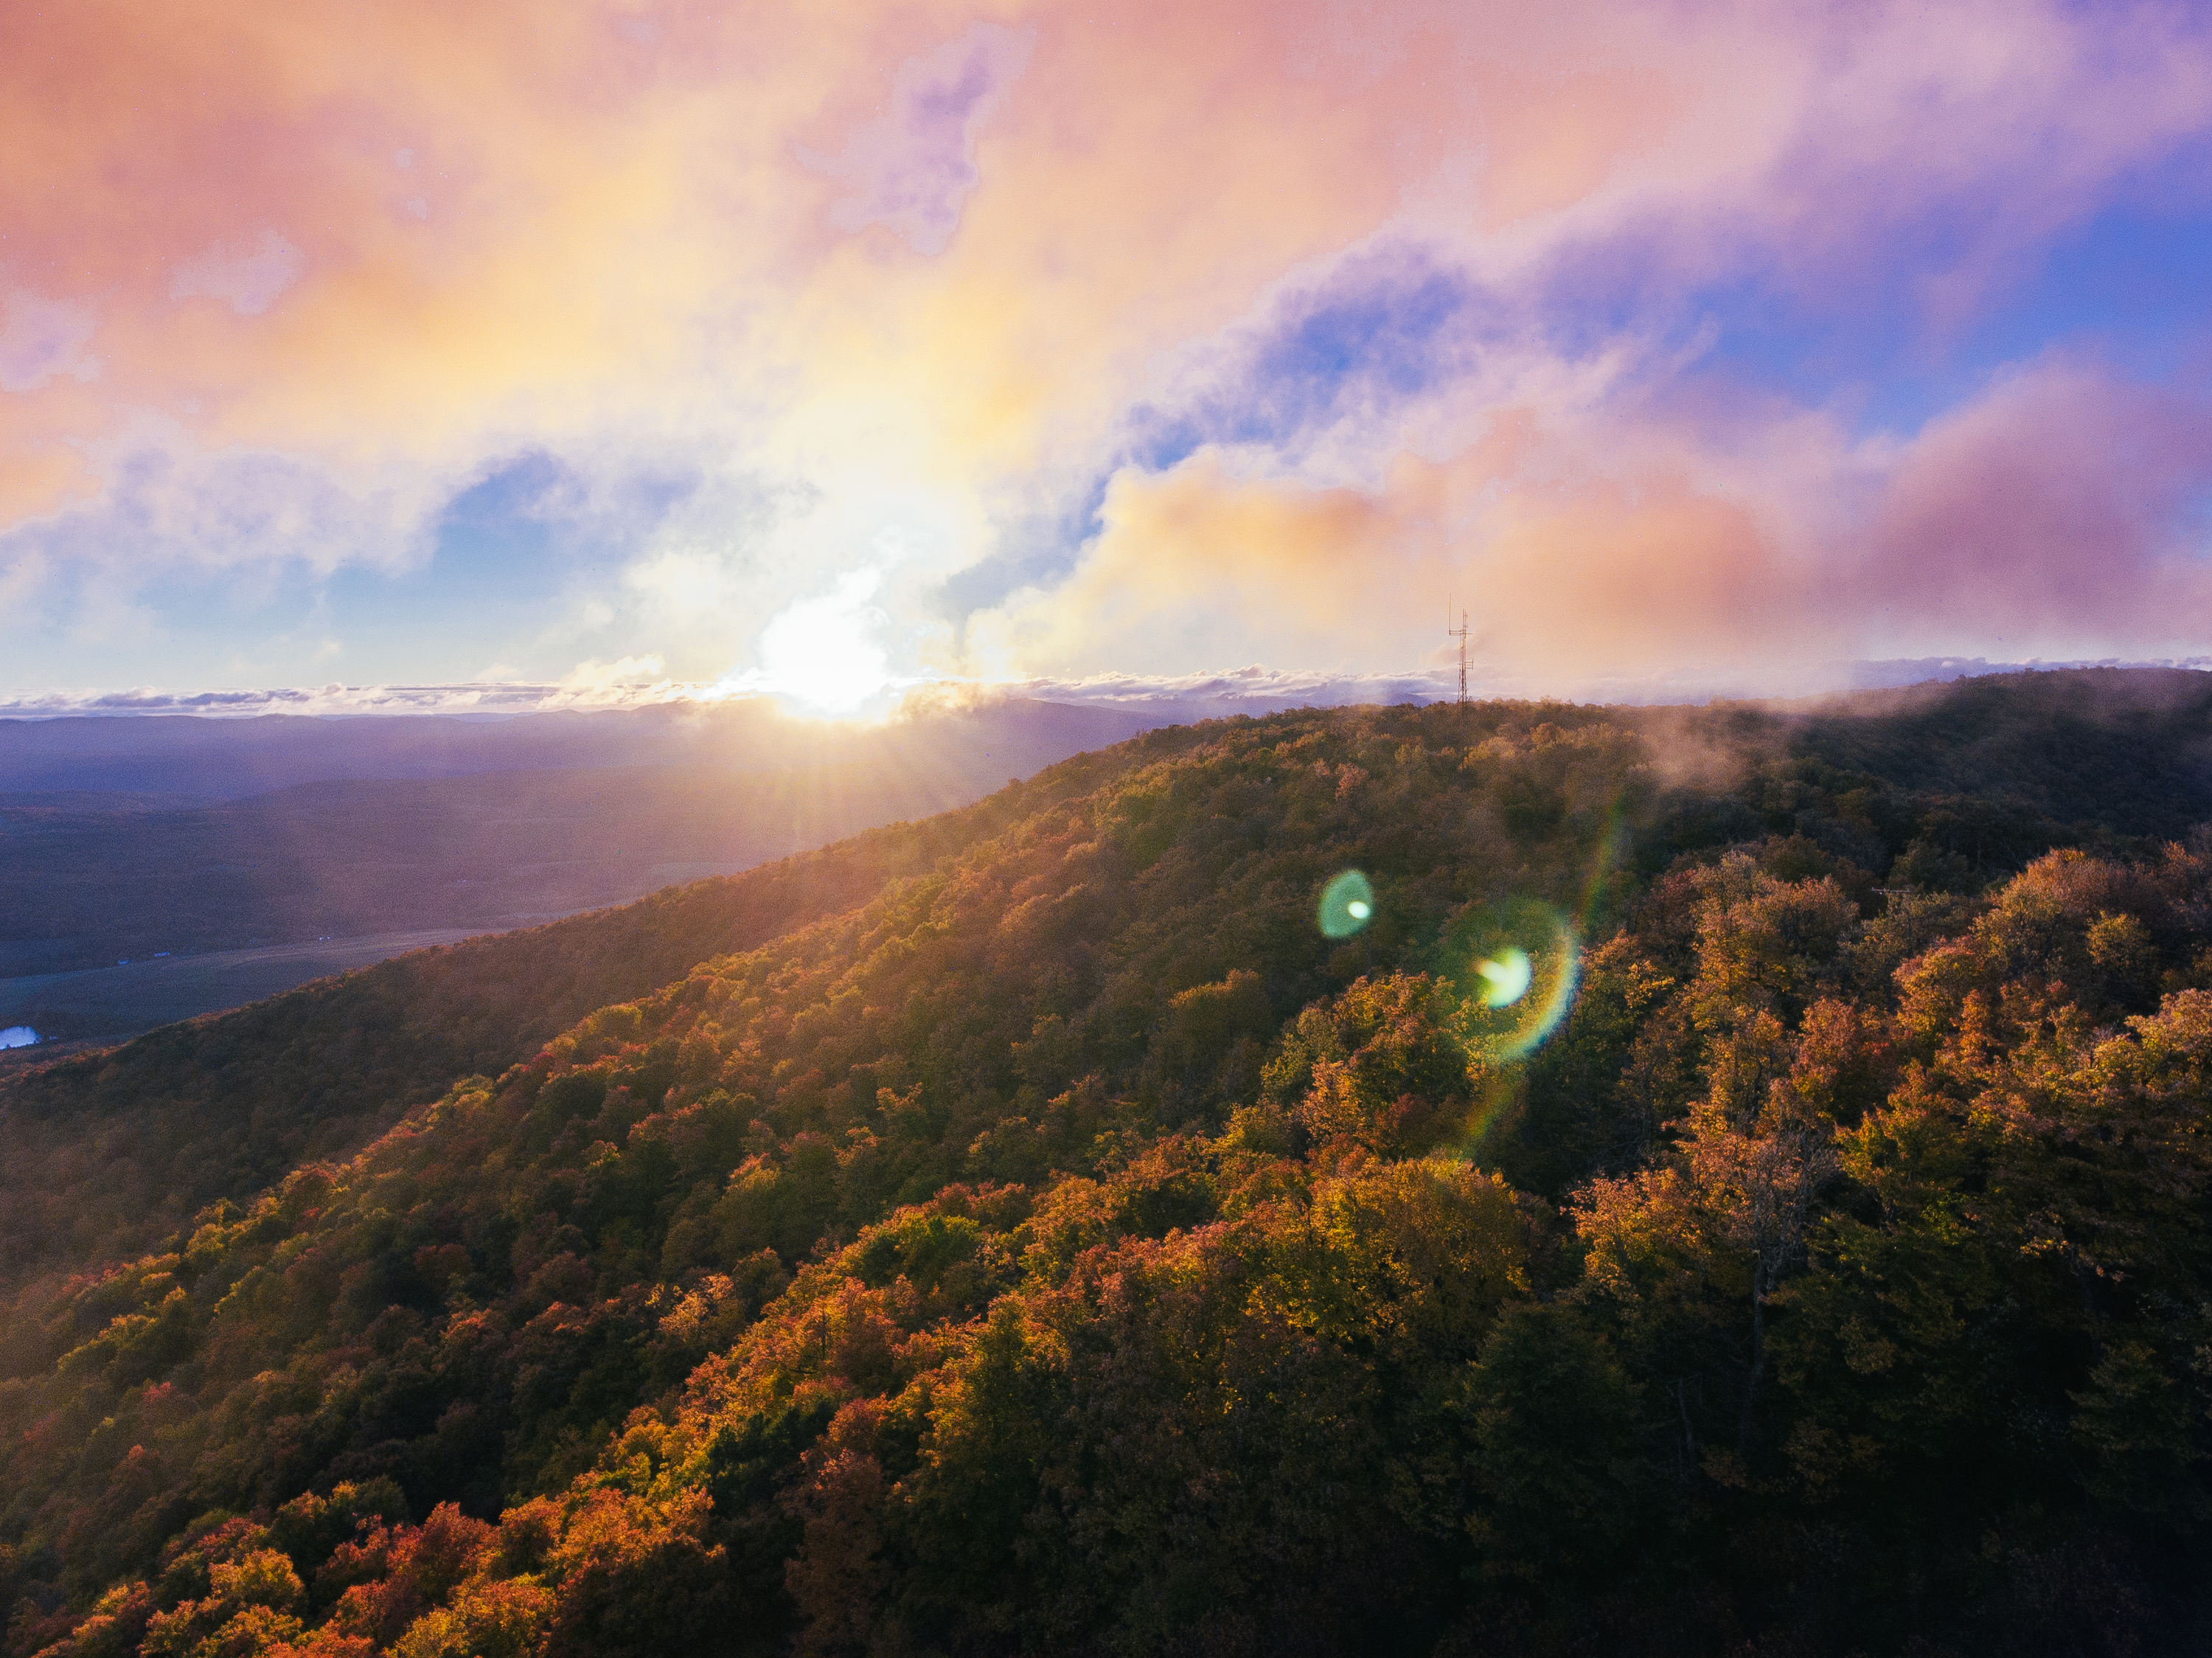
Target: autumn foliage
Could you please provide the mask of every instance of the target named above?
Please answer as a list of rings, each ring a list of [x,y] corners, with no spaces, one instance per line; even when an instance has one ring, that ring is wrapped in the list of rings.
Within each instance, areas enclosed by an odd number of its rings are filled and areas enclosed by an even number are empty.
[[[1669,787],[1645,738],[1595,710],[1490,707],[1278,716],[1129,745],[858,901],[583,1017],[518,1064],[461,1079],[365,1146],[209,1209],[165,1247],[27,1292],[10,1320],[1,1401],[10,1648],[18,1654],[1206,1653],[2088,1653],[2185,1649],[2203,1637],[2212,1333],[2212,851],[2197,843],[2046,850],[2012,874],[1910,884],[1942,804],[1807,761],[1777,764],[1718,794]],[[1535,898],[1583,920],[1581,993],[1547,1044],[1510,1063],[1469,1051],[1443,942],[1470,905]],[[1314,894],[1347,865],[1374,881],[1374,925],[1347,944],[1316,933]]]

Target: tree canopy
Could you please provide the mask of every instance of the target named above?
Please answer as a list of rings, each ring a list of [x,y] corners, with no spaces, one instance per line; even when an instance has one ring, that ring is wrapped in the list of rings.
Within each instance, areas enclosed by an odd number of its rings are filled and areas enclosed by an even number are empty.
[[[2212,844],[2142,844],[1779,753],[1699,789],[1673,782],[1651,732],[1599,710],[1491,705],[1293,714],[1160,735],[1055,771],[876,870],[879,880],[574,1021],[518,1060],[462,1078],[361,1144],[222,1198],[143,1253],[25,1289],[6,1326],[0,1521],[16,1653],[2110,1653],[2185,1649],[2212,1617],[2195,1564],[2208,1515]],[[1541,912],[1571,939],[1576,975],[1543,1041],[1508,1041],[1463,952]],[[1373,899],[1364,930],[1328,937],[1316,908],[1332,876],[1356,868]],[[1988,809],[2016,837],[1975,862],[1944,847],[1945,816]]]

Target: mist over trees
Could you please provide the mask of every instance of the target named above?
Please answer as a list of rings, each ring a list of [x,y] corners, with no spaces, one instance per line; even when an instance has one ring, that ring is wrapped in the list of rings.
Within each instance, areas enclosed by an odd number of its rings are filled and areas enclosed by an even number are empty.
[[[2212,841],[2142,838],[2142,801],[2091,813],[2002,741],[1969,789],[1848,766],[1765,716],[1484,704],[1294,713],[1157,734],[1068,764],[976,807],[622,915],[638,982],[599,999],[583,931],[371,969],[416,1032],[302,1156],[214,1160],[170,1236],[78,1181],[85,1219],[14,1284],[0,1364],[0,1562],[11,1653],[2124,1653],[2201,1645],[2207,1457]],[[361,976],[9,1084],[6,1125],[54,1169],[98,1138],[118,1190],[149,1191],[200,1112],[240,1090],[270,1125],[310,1114]],[[1580,988],[1550,1039],[1520,1057],[1468,1039],[1464,920],[1510,901],[1569,918],[1579,936]],[[1316,899],[1346,868],[1370,879],[1374,913],[1356,937],[1323,936]],[[441,1015],[467,1007],[488,1063],[462,1064]],[[173,1125],[135,1149],[122,1125],[141,1096]]]

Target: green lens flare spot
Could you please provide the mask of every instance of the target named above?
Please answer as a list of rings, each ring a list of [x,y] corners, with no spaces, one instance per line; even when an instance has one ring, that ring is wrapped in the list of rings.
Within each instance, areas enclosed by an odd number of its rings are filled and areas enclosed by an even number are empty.
[[[1527,994],[1534,972],[1528,956],[1517,947],[1507,946],[1495,958],[1480,960],[1475,966],[1475,973],[1485,982],[1481,996],[1486,1006],[1496,1009],[1511,1005]]]
[[[1534,899],[1515,898],[1469,910],[1453,922],[1444,936],[1444,972],[1461,999],[1453,1028],[1473,1057],[1486,1063],[1506,1063],[1528,1055],[1554,1031],[1572,1006],[1578,978],[1579,940],[1570,921],[1549,905]]]
[[[1333,877],[1323,887],[1317,907],[1317,923],[1322,933],[1330,939],[1347,938],[1364,930],[1374,916],[1375,895],[1367,876],[1357,870],[1346,870]]]

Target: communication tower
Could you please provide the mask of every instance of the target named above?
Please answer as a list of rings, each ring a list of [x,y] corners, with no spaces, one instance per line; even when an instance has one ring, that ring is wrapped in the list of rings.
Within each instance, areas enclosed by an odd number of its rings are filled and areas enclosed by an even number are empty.
[[[1450,625],[1450,611],[1448,606],[1447,622],[1447,636],[1456,641],[1458,648],[1458,706],[1464,707],[1468,701],[1468,668],[1467,642],[1468,635],[1468,615],[1464,609],[1459,612],[1459,625],[1455,627]]]

